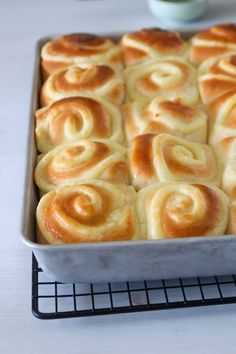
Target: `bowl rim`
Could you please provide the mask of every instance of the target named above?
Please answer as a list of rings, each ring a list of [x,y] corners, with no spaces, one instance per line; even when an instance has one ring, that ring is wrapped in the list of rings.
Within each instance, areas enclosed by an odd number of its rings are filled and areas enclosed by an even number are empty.
[[[162,4],[166,4],[166,6],[175,6],[186,5],[201,4],[205,4],[209,1],[207,0],[177,0],[179,1],[173,0],[149,0],[150,3],[156,4],[160,3]]]

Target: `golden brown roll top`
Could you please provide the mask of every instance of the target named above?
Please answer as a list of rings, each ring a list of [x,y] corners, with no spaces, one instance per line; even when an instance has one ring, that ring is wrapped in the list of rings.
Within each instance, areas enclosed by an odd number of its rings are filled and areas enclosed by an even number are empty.
[[[114,142],[107,140],[94,140],[88,139],[74,142],[68,144],[60,145],[41,157],[35,170],[35,181],[37,185],[42,192],[47,192],[52,190],[56,187],[62,185],[67,185],[76,183],[82,180],[95,178],[104,180],[115,181],[129,184],[129,179],[128,164],[126,150],[124,147]]]
[[[192,104],[197,102],[199,98],[197,86],[196,73],[195,68],[183,59],[175,57],[170,57],[160,60],[153,60],[137,65],[128,68],[124,70],[124,75],[126,82],[127,96],[130,101],[150,101],[157,96],[164,96],[170,98],[177,98],[184,99],[186,103]]]
[[[43,108],[36,111],[36,137],[38,150],[44,154],[58,145],[81,139],[93,138],[96,139],[109,139],[123,144],[122,117],[119,108],[106,100],[98,99],[94,99],[86,97],[72,97],[59,100]]]
[[[210,103],[224,95],[230,92],[235,91],[236,93],[236,55],[229,55],[221,58],[210,60],[203,63],[199,70],[200,77],[199,78],[199,87],[200,93],[203,103]]]
[[[192,44],[191,48],[190,59],[194,64],[198,65],[207,59],[219,56],[228,53],[236,53],[236,24],[221,24],[211,27],[204,31],[199,33],[191,39]]]
[[[95,180],[87,182],[83,182],[76,185],[61,187],[45,195],[40,201],[37,210],[37,222],[39,230],[38,242],[42,243],[59,244],[64,244],[84,242],[95,242],[132,240],[139,237],[139,233],[135,207],[135,192],[133,187],[122,184],[111,183]]]
[[[207,135],[207,117],[205,113],[202,109],[186,103],[182,100],[176,99],[160,98],[158,97],[153,99],[150,103],[137,102],[127,103],[122,107],[126,136],[128,142],[138,135],[150,133],[154,134],[169,133],[195,142],[206,143]]]
[[[218,168],[214,154],[210,147],[204,144],[194,143],[165,133],[157,136],[151,134],[147,134],[138,136],[132,140],[130,148],[130,161],[132,182],[135,187],[139,189],[156,182],[164,182],[181,181],[212,184],[218,186],[220,182]]]
[[[199,81],[200,92],[203,102],[205,103],[209,118],[209,131],[208,142],[214,149],[218,157],[220,164],[224,167],[231,144],[236,137],[236,55],[227,55],[217,59],[210,59],[202,64],[199,70],[201,75]]]
[[[186,48],[186,44],[178,33],[171,32],[159,29],[152,28],[148,29],[143,29],[139,31],[133,33],[129,33],[124,35],[121,40],[121,44],[123,59],[126,66],[133,64],[135,64],[151,59],[161,58],[165,56],[180,56],[184,54]]]
[[[225,193],[216,187],[202,184],[191,184],[180,182],[182,183],[158,183],[147,187],[138,192],[137,210],[141,228],[141,235],[146,235],[151,239],[176,238],[220,235],[224,234],[228,222],[229,206],[229,200]]]
[[[236,135],[236,91],[232,91],[234,92],[229,92],[223,95],[211,103],[207,105],[207,109],[209,116],[209,143],[213,146],[219,157],[223,162],[228,154],[228,151],[232,141],[235,139]]]
[[[42,87],[41,96],[41,105],[44,106],[63,98],[75,96],[88,96],[104,98],[113,103],[119,105],[123,103],[125,94],[123,79],[119,73],[113,68],[105,65],[95,65],[84,68],[75,65],[55,71],[46,81]]]
[[[43,46],[41,55],[42,59],[43,76],[46,78],[56,70],[60,69],[73,64],[81,65],[82,64],[109,64],[114,65],[119,68],[122,68],[122,63],[120,50],[118,46],[113,43],[110,39],[91,34],[81,33],[75,33],[60,37],[48,42]]]

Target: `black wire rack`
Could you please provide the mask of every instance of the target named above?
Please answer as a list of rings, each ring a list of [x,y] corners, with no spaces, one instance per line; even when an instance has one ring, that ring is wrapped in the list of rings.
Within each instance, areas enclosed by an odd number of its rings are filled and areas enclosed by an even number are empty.
[[[132,312],[180,308],[199,306],[224,304],[236,302],[236,275],[180,279],[149,281],[130,282],[122,283],[90,284],[67,284],[50,281],[45,276],[33,254],[32,269],[32,310],[34,315],[41,319],[55,319],[87,316],[112,314]]]

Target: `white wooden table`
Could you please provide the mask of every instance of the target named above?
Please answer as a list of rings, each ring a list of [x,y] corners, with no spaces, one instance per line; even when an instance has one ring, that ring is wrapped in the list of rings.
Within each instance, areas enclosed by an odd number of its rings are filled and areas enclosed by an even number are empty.
[[[0,92],[1,101],[0,140],[0,161],[1,165],[0,202],[1,227],[0,232],[1,247],[0,276],[0,353],[32,354],[55,353],[128,354],[151,354],[155,353],[174,354],[236,354],[235,328],[236,324],[236,305],[230,305],[167,311],[52,321],[40,321],[31,314],[31,253],[20,241],[20,224],[23,195],[28,119],[32,79],[35,41],[42,36],[54,33],[58,34],[78,31],[97,32],[127,30],[148,26],[166,26],[150,14],[144,0],[121,0],[117,1],[107,0],[95,1],[89,0],[81,2],[74,0],[41,0],[37,1],[27,0],[0,0],[0,69],[1,73]],[[185,27],[196,29],[216,22],[234,21],[236,17],[236,0],[211,1],[209,13],[201,20]]]

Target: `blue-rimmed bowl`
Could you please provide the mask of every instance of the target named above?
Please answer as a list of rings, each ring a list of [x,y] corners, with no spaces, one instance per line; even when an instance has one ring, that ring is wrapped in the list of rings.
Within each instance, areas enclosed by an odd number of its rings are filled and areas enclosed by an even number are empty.
[[[151,11],[154,15],[158,17],[169,21],[178,22],[187,22],[195,19],[201,16],[205,12],[207,5],[208,0],[148,0],[148,4]]]

